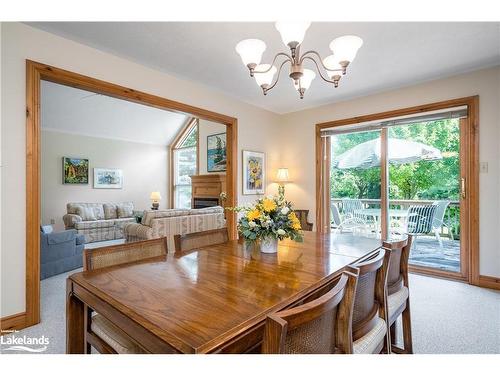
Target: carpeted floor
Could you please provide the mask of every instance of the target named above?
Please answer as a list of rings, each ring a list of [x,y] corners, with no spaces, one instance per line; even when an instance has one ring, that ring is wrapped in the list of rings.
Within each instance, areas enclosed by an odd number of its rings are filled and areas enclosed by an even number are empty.
[[[411,275],[410,286],[411,296],[414,349],[415,353],[500,353],[500,292],[476,287],[461,283],[416,275]],[[49,338],[50,342],[45,353],[65,353],[65,278],[71,273],[63,274],[41,281],[41,291],[42,321],[39,325],[28,328],[16,334],[37,337],[44,335]],[[3,353],[17,353],[8,351]]]

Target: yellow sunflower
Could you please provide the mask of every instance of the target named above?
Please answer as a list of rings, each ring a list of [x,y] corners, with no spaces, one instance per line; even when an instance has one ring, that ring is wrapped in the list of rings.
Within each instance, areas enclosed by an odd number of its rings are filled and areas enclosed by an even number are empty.
[[[263,208],[265,212],[269,212],[275,210],[276,208],[277,207],[275,201],[271,199],[265,198],[262,203]]]
[[[261,214],[261,213],[258,209],[254,209],[250,211],[249,211],[246,216],[249,221],[252,221],[259,218]]]

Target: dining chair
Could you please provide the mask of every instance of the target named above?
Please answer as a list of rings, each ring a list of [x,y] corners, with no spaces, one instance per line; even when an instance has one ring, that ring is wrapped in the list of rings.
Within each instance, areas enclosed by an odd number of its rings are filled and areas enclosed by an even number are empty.
[[[373,354],[383,352],[390,353],[390,339],[388,329],[387,296],[386,284],[391,250],[382,248],[377,253],[366,260],[356,263],[352,266],[348,266],[347,270],[359,269],[359,273],[354,302],[352,325],[353,349],[353,354]]]
[[[177,255],[182,255],[191,250],[206,246],[213,245],[221,244],[228,241],[228,233],[227,228],[222,228],[220,229],[210,230],[182,235],[174,235],[175,253]]]
[[[270,314],[266,318],[262,348],[262,353],[267,354],[325,354],[340,353],[351,354],[353,349],[352,342],[351,325],[354,296],[357,280],[358,270],[352,270],[353,272],[344,271],[339,280],[330,283],[318,297],[301,305],[285,310]]]
[[[166,256],[168,252],[166,238],[161,238],[157,239],[140,241],[92,249],[85,249],[83,258],[84,271],[93,271],[109,267],[150,260]],[[86,306],[85,323],[85,351],[89,355],[93,346],[101,354],[140,354],[145,352],[139,344],[133,340],[124,332],[114,324],[100,314],[93,311],[90,307]]]
[[[395,353],[413,354],[412,339],[410,304],[408,266],[409,257],[413,239],[412,235],[398,241],[388,242],[383,242],[383,248],[391,250],[388,274],[387,279],[387,290],[388,320],[390,329],[391,351]],[[396,345],[397,339],[397,319],[402,314],[402,320],[404,348],[401,348]]]
[[[312,231],[313,229],[313,223],[308,222],[308,216],[309,210],[301,209],[294,209],[293,211],[295,212],[300,222],[302,230],[307,231]]]

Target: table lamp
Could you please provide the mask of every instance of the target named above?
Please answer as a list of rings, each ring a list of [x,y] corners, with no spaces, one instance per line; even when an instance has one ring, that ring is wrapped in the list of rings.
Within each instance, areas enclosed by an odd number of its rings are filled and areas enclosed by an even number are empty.
[[[152,200],[152,205],[151,209],[154,210],[158,210],[159,208],[159,203],[161,199],[161,195],[160,192],[152,192],[150,196],[151,202]]]
[[[276,181],[279,185],[279,193],[280,193],[284,194],[285,186],[284,188],[285,183],[290,182],[291,182],[289,178],[288,168],[279,168],[277,172]]]

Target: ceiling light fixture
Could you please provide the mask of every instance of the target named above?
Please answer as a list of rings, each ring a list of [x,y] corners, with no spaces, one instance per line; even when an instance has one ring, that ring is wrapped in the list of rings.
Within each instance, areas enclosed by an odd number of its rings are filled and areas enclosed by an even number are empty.
[[[290,63],[289,76],[293,82],[302,100],[305,92],[310,86],[316,75],[314,71],[304,68],[305,59],[313,62],[321,78],[328,83],[333,83],[334,87],[338,87],[341,76],[346,74],[347,67],[354,59],[363,42],[361,38],[353,35],[342,36],[334,39],[329,46],[333,53],[323,60],[318,52],[310,50],[302,54],[300,52],[301,44],[311,22],[276,22],[276,29],[280,32],[283,43],[289,47],[291,53],[280,52],[276,54],[271,64],[260,64],[266,46],[264,42],[258,39],[246,39],[241,41],[236,45],[236,49],[244,64],[249,70],[251,77],[255,77],[257,83],[262,89],[264,95],[276,86],[282,69],[286,63]],[[280,58],[284,59],[278,68],[274,65]],[[273,77],[278,73],[274,81]]]

